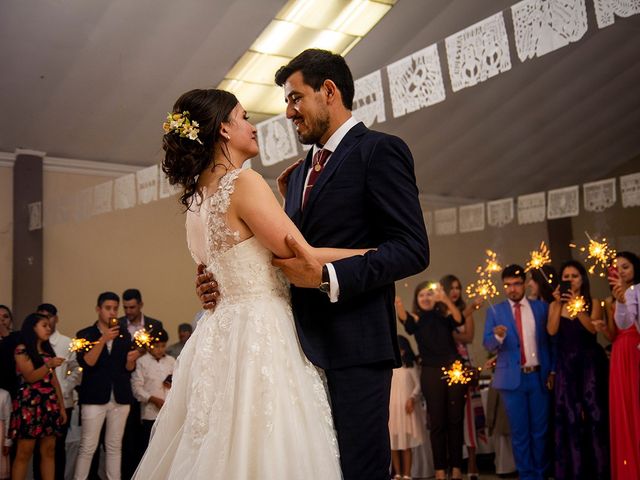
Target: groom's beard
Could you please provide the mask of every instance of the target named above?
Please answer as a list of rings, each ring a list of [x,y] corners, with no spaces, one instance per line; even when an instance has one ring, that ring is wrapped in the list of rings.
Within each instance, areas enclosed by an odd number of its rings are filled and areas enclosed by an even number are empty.
[[[318,144],[329,127],[329,115],[327,111],[321,111],[316,117],[303,119],[303,121],[309,129],[303,133],[299,132],[297,133],[299,141],[303,144],[309,145]]]

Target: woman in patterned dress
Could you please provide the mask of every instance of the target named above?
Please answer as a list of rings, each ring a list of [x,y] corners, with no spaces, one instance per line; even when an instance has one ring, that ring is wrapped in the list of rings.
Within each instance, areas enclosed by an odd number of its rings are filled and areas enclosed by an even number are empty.
[[[21,332],[21,341],[15,349],[15,357],[17,372],[20,376],[20,384],[17,395],[13,402],[10,431],[10,438],[17,440],[17,449],[12,476],[13,480],[26,478],[28,466],[37,441],[40,445],[41,462],[40,467],[42,480],[53,480],[55,475],[55,438],[61,434],[61,427],[67,420],[61,389],[54,370],[65,360],[56,356],[48,340],[52,333],[49,320],[43,315],[32,313],[24,320]]]

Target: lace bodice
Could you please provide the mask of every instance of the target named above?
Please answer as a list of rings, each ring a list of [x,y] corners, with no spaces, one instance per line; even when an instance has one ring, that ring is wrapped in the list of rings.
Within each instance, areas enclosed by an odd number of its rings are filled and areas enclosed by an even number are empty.
[[[232,200],[235,183],[242,171],[241,169],[231,171],[221,178],[217,189],[213,192],[204,192],[187,212],[186,225],[188,247],[195,262],[205,264],[208,270],[214,274],[221,293],[220,303],[244,301],[251,297],[276,294],[285,298],[289,296],[288,285],[283,275],[271,263],[272,253],[260,244],[254,236],[241,242],[239,232],[232,230],[228,224],[227,213]]]

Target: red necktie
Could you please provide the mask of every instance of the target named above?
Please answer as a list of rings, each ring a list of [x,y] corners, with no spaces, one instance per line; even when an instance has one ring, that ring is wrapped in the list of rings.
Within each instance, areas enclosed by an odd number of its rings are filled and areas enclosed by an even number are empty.
[[[311,170],[305,190],[303,197],[302,209],[304,209],[308,199],[310,192],[322,171],[325,164],[328,158],[331,153],[331,151],[324,149],[320,149],[313,155]]]
[[[520,339],[520,352],[521,366],[525,366],[526,360],[524,342],[523,327],[522,323],[521,304],[519,303],[514,303],[514,308],[515,312],[514,313],[516,325]]]

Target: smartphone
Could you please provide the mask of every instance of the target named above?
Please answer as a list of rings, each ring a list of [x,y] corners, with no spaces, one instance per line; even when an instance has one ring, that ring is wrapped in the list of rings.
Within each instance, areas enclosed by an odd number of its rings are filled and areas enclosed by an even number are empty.
[[[110,328],[117,327],[119,326],[119,322],[117,318],[110,318],[109,323]]]
[[[607,266],[608,277],[611,278],[618,279],[619,277],[619,272],[616,266],[612,265],[608,267]]]
[[[571,289],[571,281],[564,281],[564,280],[559,282],[559,292],[561,296],[566,293],[570,293]]]

